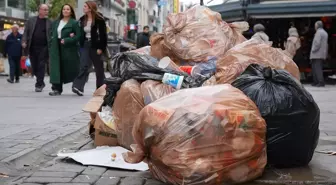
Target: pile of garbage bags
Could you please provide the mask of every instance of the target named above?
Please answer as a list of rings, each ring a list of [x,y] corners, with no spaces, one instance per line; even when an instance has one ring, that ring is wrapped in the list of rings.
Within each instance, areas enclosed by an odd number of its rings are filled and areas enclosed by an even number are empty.
[[[109,135],[112,142],[131,150],[123,155],[126,162],[135,163],[143,161],[147,163],[153,176],[165,183],[179,185],[241,183],[253,180],[261,176],[267,164],[282,167],[291,167],[307,165],[311,161],[319,136],[319,109],[311,95],[301,86],[298,67],[289,57],[280,50],[255,40],[246,40],[240,32],[246,30],[247,23],[225,23],[218,14],[203,6],[196,6],[182,13],[170,14],[164,27],[164,32],[151,36],[151,46],[134,51],[116,54],[110,62],[111,77],[106,79],[106,94],[103,100],[101,111],[110,110],[109,114],[109,124],[105,124],[112,130]]]

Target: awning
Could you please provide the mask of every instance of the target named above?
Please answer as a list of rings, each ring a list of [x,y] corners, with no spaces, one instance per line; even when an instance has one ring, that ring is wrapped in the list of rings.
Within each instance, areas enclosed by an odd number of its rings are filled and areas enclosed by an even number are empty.
[[[289,2],[283,1],[276,3],[275,2],[269,3],[252,4],[248,5],[246,11],[248,18],[264,19],[287,18],[313,17],[332,16],[336,16],[336,1],[332,0],[333,1],[304,1],[300,2],[296,1]]]
[[[234,2],[230,3],[227,3],[213,6],[209,6],[210,9],[214,11],[219,12],[221,15],[223,20],[227,22],[238,21],[244,20],[244,9],[240,2]]]
[[[111,1],[111,6],[116,10],[117,10],[119,11],[115,13],[121,13],[126,14],[126,12],[125,8],[124,8],[113,0],[109,0]]]

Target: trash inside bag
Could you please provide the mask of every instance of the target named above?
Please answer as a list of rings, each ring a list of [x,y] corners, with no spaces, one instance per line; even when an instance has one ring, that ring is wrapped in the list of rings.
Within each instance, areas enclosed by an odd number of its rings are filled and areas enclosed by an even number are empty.
[[[161,59],[165,57],[168,57],[177,64],[179,64],[180,59],[177,58],[169,48],[165,45],[164,38],[164,34],[162,33],[155,33],[150,37],[151,49],[150,55],[160,60]]]
[[[125,53],[119,53],[111,60],[110,65],[110,69],[111,77],[106,80],[107,88],[107,94],[105,98],[104,104],[107,105],[112,106],[116,92],[120,89],[120,85],[125,81],[130,79],[134,79],[140,81],[152,80],[165,82],[179,88],[185,88],[198,87],[202,85],[211,75],[198,77],[196,78],[192,77],[185,73],[169,69],[163,69],[157,66],[158,64],[157,62],[153,62],[153,57],[145,55],[129,52]]]
[[[186,184],[219,184],[222,182],[229,182],[240,183],[255,179],[261,175],[267,162],[265,137],[266,127],[265,122],[255,104],[239,90],[227,84],[223,85],[212,86],[179,90],[148,105],[141,111],[138,119],[133,129],[133,135],[137,145],[132,145],[133,152],[129,152],[123,155],[126,161],[132,163],[137,163],[143,161],[147,162],[153,176],[165,183],[177,185]]]
[[[145,105],[147,105],[159,99],[176,91],[172,86],[164,84],[160,82],[151,80],[147,80],[141,84],[141,91],[143,95]]]
[[[108,106],[104,106],[106,107],[102,107],[102,111],[100,112],[98,112],[98,114],[100,118],[105,124],[106,125],[110,128],[114,130],[116,130],[116,128],[114,118],[112,114],[112,108]]]
[[[224,57],[220,58],[217,62],[217,66],[216,79],[218,84],[232,83],[238,76],[244,72],[247,67],[251,64],[259,64],[271,67],[275,69],[283,69],[287,71],[298,80],[300,79],[300,73],[298,68],[291,58],[284,54],[281,49],[277,49],[267,45],[255,39],[252,39],[238,45],[231,49],[226,53]]]
[[[132,134],[132,130],[135,123],[137,117],[142,109],[145,105],[144,104],[143,96],[140,89],[140,85],[135,79],[131,79],[124,82],[118,92],[113,105],[113,112],[112,112],[114,120],[116,127],[116,131],[119,145],[131,150],[130,145],[135,143]]]
[[[245,41],[246,40],[237,27],[237,25],[229,24],[223,21],[220,14],[217,12],[212,11],[208,8],[204,6],[195,6],[181,13],[173,14],[168,15],[163,31],[165,35],[165,44],[179,59],[196,62],[206,61],[207,57],[210,56],[220,57],[227,51],[234,46]]]
[[[248,69],[231,84],[242,91],[255,102],[267,124],[267,152],[268,164],[278,167],[294,167],[307,165],[311,160],[319,138],[319,131],[320,111],[312,96],[309,93],[302,85],[286,71],[282,70],[275,70],[268,67],[264,67],[256,64],[251,64]]]

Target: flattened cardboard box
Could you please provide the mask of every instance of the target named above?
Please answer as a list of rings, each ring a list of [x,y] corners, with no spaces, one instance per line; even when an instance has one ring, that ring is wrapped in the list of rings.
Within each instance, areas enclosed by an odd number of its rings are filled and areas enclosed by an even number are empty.
[[[95,128],[95,142],[94,140],[95,146],[118,146],[118,142],[116,132],[112,129],[110,128],[106,125],[105,124],[100,117],[98,113],[96,116],[94,128]]]

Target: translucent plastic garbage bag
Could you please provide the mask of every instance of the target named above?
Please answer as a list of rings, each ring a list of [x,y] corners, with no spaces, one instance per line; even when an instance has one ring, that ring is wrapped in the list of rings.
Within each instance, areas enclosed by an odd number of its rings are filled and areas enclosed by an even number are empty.
[[[116,129],[117,136],[119,144],[125,148],[130,149],[130,145],[135,143],[133,138],[132,131],[134,125],[137,117],[142,109],[145,105],[144,104],[143,96],[140,89],[140,84],[135,80],[131,79],[124,82],[122,85],[115,98],[113,106],[112,113]]]
[[[127,162],[136,163],[144,160],[148,163],[152,175],[163,182],[177,185],[212,184],[222,184],[222,182],[227,182],[240,183],[255,179],[261,175],[266,164],[266,152],[265,137],[266,127],[265,122],[254,103],[239,90],[227,84],[223,85],[212,86],[179,90],[148,105],[141,111],[138,119],[133,129],[133,134],[137,145],[132,145],[133,151],[123,155]]]
[[[238,45],[231,49],[221,58],[217,62],[217,66],[216,79],[218,84],[232,83],[239,75],[241,75],[250,64],[260,64],[264,66],[268,66],[275,69],[283,69],[287,71],[294,77],[298,80],[300,79],[300,74],[299,70],[297,66],[292,59],[287,56],[281,49],[277,49],[267,45],[255,39],[252,39]]]
[[[167,17],[167,21],[164,27],[163,31],[165,35],[164,37],[166,46],[180,59],[187,61],[199,62],[206,61],[208,56],[212,56],[219,57],[225,54],[228,50],[236,45],[245,41],[245,38],[237,28],[237,25],[233,24],[229,24],[223,21],[220,14],[217,12],[212,11],[208,8],[203,6],[195,6],[189,9],[184,12],[175,14],[171,14]]]

